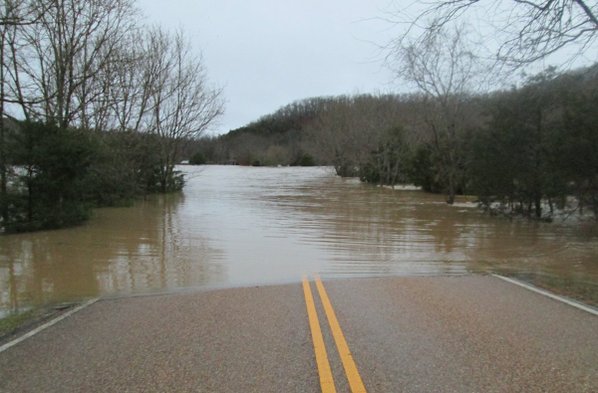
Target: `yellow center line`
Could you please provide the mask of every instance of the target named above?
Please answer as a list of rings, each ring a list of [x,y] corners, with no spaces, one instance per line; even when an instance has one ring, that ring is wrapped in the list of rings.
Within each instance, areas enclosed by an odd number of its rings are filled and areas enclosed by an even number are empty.
[[[311,290],[310,285],[305,276],[303,279],[303,287],[309,321],[312,337],[320,381],[322,393],[336,393],[334,382],[324,342]]]
[[[366,390],[346,341],[343,333],[321,279],[317,275],[316,280],[316,286],[318,291],[330,326],[337,349],[341,358],[344,369],[348,379],[351,390],[354,393],[366,393]]]

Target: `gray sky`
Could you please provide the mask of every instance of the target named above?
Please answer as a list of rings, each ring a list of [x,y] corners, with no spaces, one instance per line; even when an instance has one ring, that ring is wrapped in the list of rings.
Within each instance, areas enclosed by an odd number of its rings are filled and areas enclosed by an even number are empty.
[[[400,34],[405,26],[386,22],[381,19],[390,11],[417,15],[416,0],[164,0],[137,0],[137,4],[145,15],[148,24],[157,24],[169,29],[182,29],[198,53],[202,53],[210,82],[223,89],[226,102],[225,114],[212,132],[219,134],[240,127],[293,101],[316,96],[362,93],[406,92],[411,89],[393,80],[393,75],[383,64],[383,52],[378,48]],[[568,66],[587,65],[597,60],[598,42]],[[562,63],[556,56],[528,67],[528,72],[537,73],[549,65]],[[482,46],[496,46],[494,33],[484,33],[482,28],[476,30]],[[469,15],[468,23],[474,27],[488,16],[483,8]],[[491,12],[502,12],[509,16],[510,9],[494,9],[490,1]],[[511,82],[503,78],[506,85]]]
[[[181,28],[197,50],[202,52],[210,81],[215,85],[223,87],[226,101],[226,112],[214,132],[221,133],[242,126],[295,100],[314,96],[395,91],[397,87],[391,85],[392,75],[382,64],[380,52],[374,43],[383,44],[392,33],[388,24],[372,18],[381,17],[390,0],[297,0],[293,1],[251,0],[139,0],[138,5],[146,16],[148,23],[156,23],[171,29]]]

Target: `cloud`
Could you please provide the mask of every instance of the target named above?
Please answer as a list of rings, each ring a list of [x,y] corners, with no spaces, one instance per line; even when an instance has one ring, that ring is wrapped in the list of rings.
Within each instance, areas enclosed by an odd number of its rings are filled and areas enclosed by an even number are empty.
[[[391,77],[375,59],[377,48],[370,41],[384,42],[379,21],[372,21],[388,1],[329,0],[325,2],[312,0],[274,2],[269,0],[242,1],[238,0],[214,1],[171,0],[167,4],[160,0],[144,0],[137,2],[150,23],[158,23],[170,28],[181,28],[202,53],[207,66],[209,78],[214,84],[224,87],[227,107],[217,132],[221,133],[242,126],[295,100],[315,96],[386,90]]]

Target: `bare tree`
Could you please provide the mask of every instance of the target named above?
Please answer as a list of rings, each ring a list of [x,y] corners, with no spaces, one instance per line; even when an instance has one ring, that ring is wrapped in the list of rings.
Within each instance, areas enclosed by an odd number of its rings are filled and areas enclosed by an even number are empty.
[[[452,29],[439,25],[435,28],[427,30],[422,36],[417,39],[394,48],[388,58],[394,62],[396,72],[405,80],[414,84],[422,95],[424,124],[434,151],[434,161],[439,181],[444,187],[449,205],[453,203],[462,177],[463,155],[459,146],[468,121],[465,112],[472,93],[477,92],[484,84],[483,76],[485,72],[483,65],[470,48],[466,39],[463,26]]]
[[[180,158],[182,145],[186,140],[198,138],[204,131],[210,127],[223,112],[222,90],[209,87],[205,68],[201,59],[193,55],[189,44],[181,33],[170,35],[157,28],[150,31],[148,52],[145,60],[147,80],[151,82],[150,87],[149,104],[151,113],[148,131],[159,136],[161,143],[161,172],[159,178],[162,191],[166,191],[173,186],[167,183],[173,179],[174,166]]]
[[[377,147],[381,132],[395,125],[396,117],[391,112],[396,109],[396,105],[386,105],[381,98],[364,95],[349,97],[340,97],[328,100],[322,109],[318,117],[308,128],[308,133],[314,141],[312,148],[320,161],[333,164],[339,176],[357,176],[360,168],[369,158],[370,153]]]
[[[408,36],[413,28],[417,28],[423,25],[426,29],[435,29],[468,19],[474,19],[481,24],[481,29],[488,32],[488,36],[499,42],[496,52],[497,60],[517,67],[537,61],[566,48],[577,48],[571,56],[582,54],[595,43],[598,32],[598,1],[584,0],[507,0],[493,1],[471,0],[438,0],[430,2],[418,2],[426,8],[414,18],[410,18],[411,29],[404,37]],[[435,20],[431,25],[426,22],[431,19]]]
[[[6,109],[6,104],[23,102],[23,97],[18,95],[16,100],[9,95],[9,91],[16,91],[20,85],[18,79],[12,81],[15,83],[10,83],[11,76],[16,66],[15,58],[16,56],[15,39],[17,32],[26,27],[37,23],[39,18],[39,13],[33,12],[30,1],[17,1],[5,0],[0,7],[0,120],[0,216],[5,223],[8,218],[8,209],[7,200],[8,192],[7,188],[8,176],[8,167],[6,145],[6,120],[7,116]],[[39,2],[40,11],[47,9],[47,4]],[[17,89],[10,87],[17,86]]]
[[[34,116],[64,127],[74,124],[85,127],[89,125],[89,113],[90,103],[95,101],[99,92],[91,86],[94,80],[112,59],[113,52],[124,35],[132,28],[135,11],[131,0],[80,1],[76,0],[32,0],[32,7],[38,11],[37,22],[22,31],[20,36],[21,50],[16,54],[18,67],[15,77],[21,78],[21,94],[38,104],[26,106],[23,112],[31,112]]]
[[[91,82],[89,88],[95,91],[94,100],[90,102],[89,114],[90,128],[101,130],[114,130],[138,132],[147,130],[149,126],[150,101],[155,75],[146,62],[152,57],[150,33],[144,30],[134,29],[124,36],[112,50],[110,59]]]
[[[208,86],[206,72],[201,58],[194,56],[188,43],[181,34],[168,34],[157,28],[147,30],[137,27],[134,0],[25,0],[17,1],[5,0],[0,8],[0,96],[0,190],[2,215],[6,221],[7,170],[4,121],[7,103],[14,117],[53,123],[60,128],[78,127],[85,129],[143,132],[152,136],[145,139],[157,143],[147,146],[148,152],[160,152],[161,164],[158,176],[162,191],[171,190],[175,165],[180,158],[181,147],[185,140],[196,138],[211,125],[223,110],[221,91]]]

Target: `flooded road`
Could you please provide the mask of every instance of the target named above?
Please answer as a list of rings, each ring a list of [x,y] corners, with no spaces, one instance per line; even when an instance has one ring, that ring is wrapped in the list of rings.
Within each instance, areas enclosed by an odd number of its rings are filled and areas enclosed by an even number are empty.
[[[598,284],[598,230],[595,224],[539,223],[490,217],[466,203],[447,206],[441,196],[415,191],[392,190],[361,184],[358,180],[337,178],[331,168],[259,168],[209,166],[180,168],[187,174],[187,184],[182,194],[152,197],[131,207],[99,209],[87,224],[76,228],[0,237],[0,315],[32,305],[69,301],[99,295],[143,293],[191,288],[209,288],[299,282],[303,274],[318,272],[325,278],[403,275],[457,275],[471,272],[512,271],[564,278],[593,285]]]

